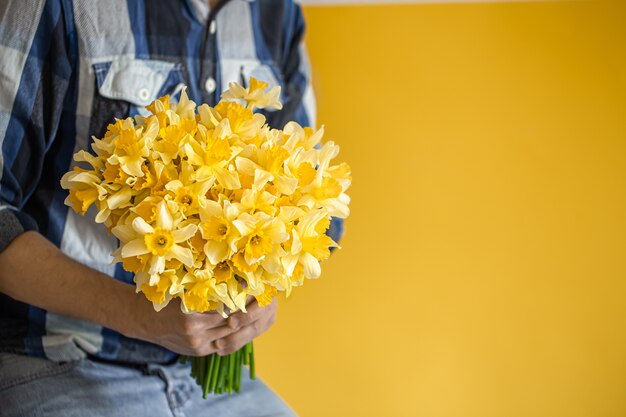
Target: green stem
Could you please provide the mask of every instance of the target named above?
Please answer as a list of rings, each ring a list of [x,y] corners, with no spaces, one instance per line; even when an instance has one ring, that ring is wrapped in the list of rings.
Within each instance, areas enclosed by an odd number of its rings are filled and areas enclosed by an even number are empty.
[[[234,362],[234,354],[230,354],[229,357],[227,370],[226,375],[226,380],[225,391],[229,393],[230,395],[232,392],[232,369]]]
[[[248,365],[249,363],[249,344],[246,344],[242,350],[243,362],[244,365]]]
[[[255,369],[254,352],[254,348],[252,340],[250,343],[249,341],[250,349],[250,355],[249,353],[250,361],[250,377],[251,379],[255,379]]]
[[[216,354],[214,369],[212,373],[210,386],[209,389],[210,392],[215,392],[218,376],[220,365],[222,357]]]
[[[225,359],[222,364],[220,383],[220,393],[224,393],[226,390],[227,375],[229,363],[230,361],[230,355],[229,355],[225,357]]]
[[[238,376],[239,374],[240,376],[242,363],[241,362],[241,350],[235,352],[235,362],[233,378],[234,379],[233,383],[235,392],[239,392],[240,387],[239,384],[239,380]]]
[[[206,399],[209,389],[210,381],[213,371],[215,359],[216,354],[211,354],[213,355],[208,356],[208,362],[207,369],[206,373],[202,382],[203,398]]]
[[[206,362],[206,357],[200,357],[199,356],[198,361],[197,383],[199,385],[200,385],[204,379],[205,368]]]

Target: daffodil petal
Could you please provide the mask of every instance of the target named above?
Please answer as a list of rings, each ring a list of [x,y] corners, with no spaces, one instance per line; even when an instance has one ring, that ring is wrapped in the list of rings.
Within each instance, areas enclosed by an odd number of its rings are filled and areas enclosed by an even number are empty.
[[[161,303],[157,303],[153,302],[153,307],[157,313],[158,312],[161,311],[163,308],[167,306],[172,298],[171,294],[167,293],[166,292],[164,301]]]
[[[298,254],[302,249],[302,243],[298,231],[294,228],[292,231],[292,238],[291,253],[294,254]]]
[[[150,268],[148,272],[152,275],[153,274],[161,273],[164,271],[165,267],[165,257],[161,256],[152,256],[150,263]]]
[[[291,254],[285,256],[281,258],[281,261],[285,269],[285,272],[288,277],[292,276],[296,265],[297,265],[299,258],[300,257],[296,254]]]
[[[210,217],[214,217],[222,215],[222,207],[218,202],[211,200],[204,199],[200,205],[200,212],[202,221],[207,221]]]
[[[191,250],[187,248],[183,248],[181,245],[174,244],[170,249],[170,257],[175,258],[179,260],[184,264],[189,267],[193,267],[194,259],[193,254]]]
[[[98,223],[104,223],[109,217],[111,213],[111,212],[108,208],[104,208],[98,212],[95,218],[95,221]]]
[[[142,271],[140,271],[134,275],[133,280],[135,282],[136,286],[136,291],[139,292],[141,287],[144,283],[148,282],[149,278],[149,275]]]
[[[304,273],[306,277],[311,279],[318,278],[321,274],[321,269],[319,261],[312,255],[308,253],[303,253],[300,257],[300,261],[304,268]]]
[[[266,256],[263,260],[261,264],[264,269],[271,274],[279,274],[283,271],[283,266],[280,261],[280,257],[272,254],[273,255]]]
[[[227,243],[223,241],[219,242],[211,240],[208,240],[204,247],[204,251],[206,255],[209,259],[212,264],[216,264],[224,260],[228,257],[229,253],[229,247]]]
[[[240,292],[233,300],[234,304],[243,312],[246,313],[246,304],[247,294],[244,292]]]
[[[131,257],[145,254],[149,252],[144,242],[144,238],[139,238],[141,239],[136,239],[132,240],[126,244],[122,248],[122,256],[126,258],[127,257]]]
[[[179,243],[187,240],[194,236],[197,230],[197,226],[193,224],[190,224],[180,229],[173,231],[174,241],[175,243]]]
[[[173,226],[173,219],[171,214],[165,202],[166,201],[161,201],[158,206],[158,215],[156,221],[156,226],[166,230],[171,230]]]
[[[143,164],[144,158],[140,157],[119,157],[121,168],[127,174],[139,177],[143,177],[144,173],[141,168]]]
[[[216,293],[219,297],[226,297],[228,294],[228,289],[226,284],[225,283],[222,283],[214,285],[214,289]]]
[[[125,204],[129,202],[132,196],[132,191],[130,187],[125,186],[121,190],[116,193],[112,195],[107,199],[107,203],[110,209],[112,210],[116,209]]]
[[[235,227],[239,232],[243,236],[250,234],[254,230],[255,222],[254,218],[248,214],[244,213],[236,220],[232,222]]]
[[[115,237],[117,237],[120,241],[124,242],[128,242],[137,236],[134,231],[132,225],[122,224],[116,226],[111,229],[111,231]]]
[[[238,171],[230,171],[223,168],[217,167],[213,167],[213,173],[217,181],[224,187],[232,190],[241,188],[241,184],[239,178]]]
[[[254,173],[254,187],[259,190],[263,188],[267,182],[271,181],[275,178],[274,177],[270,172],[260,169],[256,169]]]
[[[143,235],[154,232],[154,228],[147,223],[142,217],[138,217],[133,220],[132,224],[132,228],[138,233]]]
[[[298,179],[296,178],[284,176],[278,176],[274,179],[274,183],[280,192],[286,195],[292,195],[295,191],[297,187],[298,183]]]

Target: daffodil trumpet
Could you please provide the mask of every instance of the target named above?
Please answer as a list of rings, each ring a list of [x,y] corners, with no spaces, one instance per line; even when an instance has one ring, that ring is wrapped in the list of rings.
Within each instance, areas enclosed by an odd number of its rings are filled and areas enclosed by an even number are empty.
[[[236,311],[246,312],[247,298],[254,297],[260,306],[268,306],[279,292],[289,296],[293,288],[321,275],[320,262],[329,257],[331,248],[339,247],[327,234],[331,217],[346,218],[349,214],[350,197],[345,193],[351,184],[351,170],[346,163],[332,164],[340,149],[333,141],[321,142],[325,131],[289,122],[281,130],[269,128],[264,117],[257,109],[282,107],[279,87],[269,88],[267,83],[251,78],[248,88],[232,82],[216,106],[196,105],[183,89],[177,102],[168,96],[161,97],[146,107],[150,115],[114,120],[102,138],[92,137],[91,151],[81,150],[74,155],[75,166],[61,178],[61,186],[69,191],[65,203],[77,212],[103,224],[119,241],[119,247],[112,253],[114,262],[120,262],[125,270],[133,273],[137,292],[142,292],[158,312],[177,297],[184,313],[215,311],[225,317]],[[180,360],[191,363],[192,375],[202,387],[205,397],[209,393],[237,392],[240,388],[242,367],[248,366],[251,377],[255,374],[253,344],[227,356],[185,357]]]

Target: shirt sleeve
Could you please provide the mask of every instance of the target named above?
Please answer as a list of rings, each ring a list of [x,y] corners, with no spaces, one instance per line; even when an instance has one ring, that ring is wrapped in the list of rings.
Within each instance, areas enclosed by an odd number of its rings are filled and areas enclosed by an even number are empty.
[[[301,8],[299,4],[292,4],[292,16],[288,20],[285,48],[286,53],[283,63],[283,72],[285,79],[286,89],[285,93],[286,99],[286,107],[292,111],[286,112],[294,115],[294,120],[303,126],[307,126],[316,127],[316,104],[314,92],[312,86],[311,68],[304,38],[306,27]]]
[[[36,220],[23,211],[23,207],[37,186],[42,173],[44,158],[56,134],[63,108],[63,103],[68,87],[72,68],[69,56],[63,10],[60,0],[40,0],[27,2],[17,1],[4,1],[0,11],[2,26],[0,30],[0,228],[0,251],[4,250],[17,236],[26,231],[38,229]]]

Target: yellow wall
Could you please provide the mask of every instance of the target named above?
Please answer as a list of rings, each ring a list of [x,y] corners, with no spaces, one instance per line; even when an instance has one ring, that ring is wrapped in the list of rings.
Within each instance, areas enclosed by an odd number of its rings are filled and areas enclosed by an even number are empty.
[[[432,417],[626,416],[626,3],[561,2],[551,3],[307,7],[308,43],[314,69],[321,123],[327,125],[327,137],[342,144],[342,156],[353,167],[352,209],[342,250],[325,263],[323,277],[298,290],[280,306],[277,325],[257,343],[260,374],[302,416],[409,416]]]

